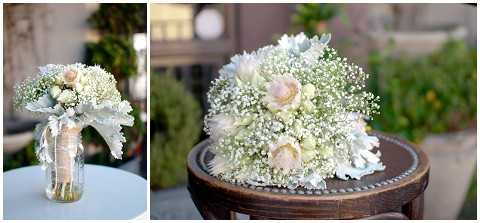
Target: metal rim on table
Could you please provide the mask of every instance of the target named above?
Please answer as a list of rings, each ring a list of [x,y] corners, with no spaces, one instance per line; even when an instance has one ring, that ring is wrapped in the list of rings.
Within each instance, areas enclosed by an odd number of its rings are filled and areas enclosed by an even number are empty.
[[[258,191],[280,194],[289,195],[287,194],[296,195],[324,195],[339,194],[372,190],[373,189],[383,187],[401,180],[407,177],[413,173],[418,167],[419,163],[419,156],[415,149],[410,145],[399,140],[395,138],[373,132],[375,133],[372,134],[379,138],[389,142],[397,145],[401,148],[405,149],[411,156],[413,160],[412,164],[403,172],[397,176],[389,179],[384,180],[380,182],[361,187],[350,188],[330,189],[310,189],[300,188],[292,189],[282,188],[274,186],[257,186],[246,183],[228,184],[234,185],[248,189]],[[200,167],[202,171],[213,177],[209,169],[204,161],[208,149],[203,149],[200,153],[198,158]],[[227,183],[229,182],[221,181]]]

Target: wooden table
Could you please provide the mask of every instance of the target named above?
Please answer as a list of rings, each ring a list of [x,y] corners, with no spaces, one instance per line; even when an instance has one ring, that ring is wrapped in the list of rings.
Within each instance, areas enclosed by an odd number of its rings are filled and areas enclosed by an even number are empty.
[[[385,171],[365,176],[360,180],[354,180],[344,181],[336,178],[327,180],[327,190],[308,190],[301,188],[290,190],[284,188],[255,186],[246,184],[240,184],[236,185],[222,181],[209,174],[206,164],[214,156],[208,149],[210,141],[206,140],[198,144],[190,153],[188,159],[188,189],[195,204],[204,219],[235,219],[235,212],[249,215],[251,219],[357,219],[361,218],[370,219],[423,219],[423,193],[427,186],[429,173],[429,162],[425,153],[405,141],[398,138],[380,133],[373,132],[380,140],[381,159],[386,166]]]

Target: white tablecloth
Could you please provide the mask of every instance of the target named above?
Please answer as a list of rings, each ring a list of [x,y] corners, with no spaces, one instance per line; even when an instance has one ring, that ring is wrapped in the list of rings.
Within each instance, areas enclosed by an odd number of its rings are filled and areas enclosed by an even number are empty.
[[[97,219],[101,220],[106,219],[118,220],[137,219],[149,219],[146,213],[147,201],[147,193],[148,189],[146,180],[134,174],[118,169],[109,167],[94,165],[85,165],[85,177],[84,192],[80,200],[72,203],[59,203],[49,200],[45,195],[44,189],[45,185],[45,172],[38,166],[23,167],[5,172],[3,180],[4,184],[3,202],[4,210],[4,219],[8,220],[13,219]]]

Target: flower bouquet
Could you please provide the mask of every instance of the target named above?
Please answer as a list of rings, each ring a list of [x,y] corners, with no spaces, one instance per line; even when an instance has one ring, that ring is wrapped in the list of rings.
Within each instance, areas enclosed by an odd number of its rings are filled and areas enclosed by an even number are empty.
[[[253,185],[287,187],[292,189],[301,186],[308,189],[326,189],[326,179],[336,176],[341,179],[359,179],[363,176],[385,168],[380,159],[380,152],[373,153],[373,148],[379,146],[378,138],[368,135],[365,119],[376,113],[379,107],[376,103],[379,99],[371,93],[365,91],[365,83],[368,75],[359,67],[338,56],[335,50],[328,46],[330,35],[308,38],[302,33],[295,36],[284,35],[279,41],[277,45],[264,47],[252,53],[245,53],[231,57],[231,63],[222,67],[208,94],[210,108],[205,118],[205,130],[210,136],[212,143],[209,149],[215,156],[208,164],[211,174],[225,181],[235,183],[247,183]]]
[[[98,66],[86,66],[82,64],[60,65],[54,65],[50,64],[39,68],[39,74],[35,77],[24,81],[16,86],[16,95],[15,102],[16,106],[39,115],[47,115],[49,119],[36,126],[34,134],[36,155],[42,165],[42,169],[46,170],[47,185],[46,192],[48,198],[60,202],[71,202],[80,199],[83,189],[83,147],[81,141],[81,129],[87,126],[91,126],[96,129],[108,145],[113,156],[120,160],[122,156],[122,143],[126,141],[121,131],[122,125],[133,126],[133,117],[128,114],[132,109],[128,101],[122,101],[121,96],[116,87],[116,81],[113,75],[107,72]]]

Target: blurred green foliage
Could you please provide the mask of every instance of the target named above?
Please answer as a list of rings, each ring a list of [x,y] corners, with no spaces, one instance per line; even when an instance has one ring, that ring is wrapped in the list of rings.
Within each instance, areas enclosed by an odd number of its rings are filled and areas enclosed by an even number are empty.
[[[113,4],[105,3],[100,5],[99,9],[93,13],[91,15],[88,19],[89,24],[94,28],[98,29],[103,34],[108,34],[121,35],[129,37],[133,34],[137,32],[146,32],[147,18],[146,4],[134,4],[130,3],[118,4]]]
[[[139,32],[146,32],[147,16],[146,4],[132,4],[128,3],[118,4],[114,4],[104,3],[87,19],[92,28],[97,29],[102,36],[99,42],[86,44],[86,48],[85,63],[89,65],[99,65],[114,75],[118,82],[117,87],[121,92],[123,97],[128,98],[128,78],[137,75],[137,58],[132,39],[133,34]],[[117,166],[124,163],[129,158],[127,152],[123,153],[123,160],[115,160],[111,155],[107,145],[94,128],[88,127],[82,130],[82,135],[84,144],[92,144],[105,148],[105,150],[87,158],[86,162],[94,164],[98,164],[112,166]],[[141,110],[137,105],[132,104],[133,111],[130,113],[134,118],[134,125],[131,127],[124,127],[123,130],[127,142],[123,144],[125,148],[131,146],[146,133],[146,127],[140,116]]]
[[[310,37],[317,34],[316,29],[318,22],[326,21],[334,17],[339,14],[339,6],[335,4],[329,4],[323,3],[325,4],[311,3],[301,4],[297,5],[296,11],[292,18],[294,25],[303,27],[305,34]]]
[[[132,40],[133,34],[137,32],[146,32],[147,17],[146,19],[147,12],[145,4],[133,4],[129,3],[119,4],[112,4],[106,3],[100,5],[99,9],[92,13],[88,20],[89,24],[103,35],[101,39],[98,43],[87,43],[86,64],[93,65],[98,64],[116,76],[117,80],[121,80],[136,75],[137,71],[137,66],[136,55]]]
[[[127,142],[125,143],[129,144],[133,142],[131,141],[134,140],[141,138],[145,133],[146,135],[146,126],[144,121],[142,121],[141,117],[141,113],[142,111],[140,107],[136,105],[132,105],[132,110],[130,113],[134,118],[134,125],[131,127],[124,127],[124,131],[127,136]]]
[[[439,50],[427,56],[413,58],[388,56],[388,52],[383,54],[379,52],[372,53],[369,58],[369,67],[372,75],[369,85],[371,89],[375,94],[380,96],[380,115],[372,120],[372,125],[375,129],[399,134],[415,142],[420,142],[428,133],[441,133],[459,130],[471,127],[475,124],[476,110],[476,50],[468,48],[464,41],[449,41]]]
[[[25,166],[35,165],[39,163],[36,157],[34,146],[34,141],[32,141],[26,148],[19,151],[14,154],[10,155],[5,155],[4,153],[4,163],[3,170],[5,171]]]
[[[186,180],[186,161],[188,153],[198,140],[202,129],[201,114],[201,109],[198,103],[182,84],[169,75],[151,75],[151,92],[150,96],[151,100],[151,141],[150,152],[151,188],[161,188],[173,186]]]
[[[114,75],[117,80],[127,78],[133,76],[137,74],[137,64],[136,53],[131,39],[125,37],[114,35],[106,35],[97,43],[86,43],[86,56],[85,60],[86,64],[91,65],[99,65]]]

